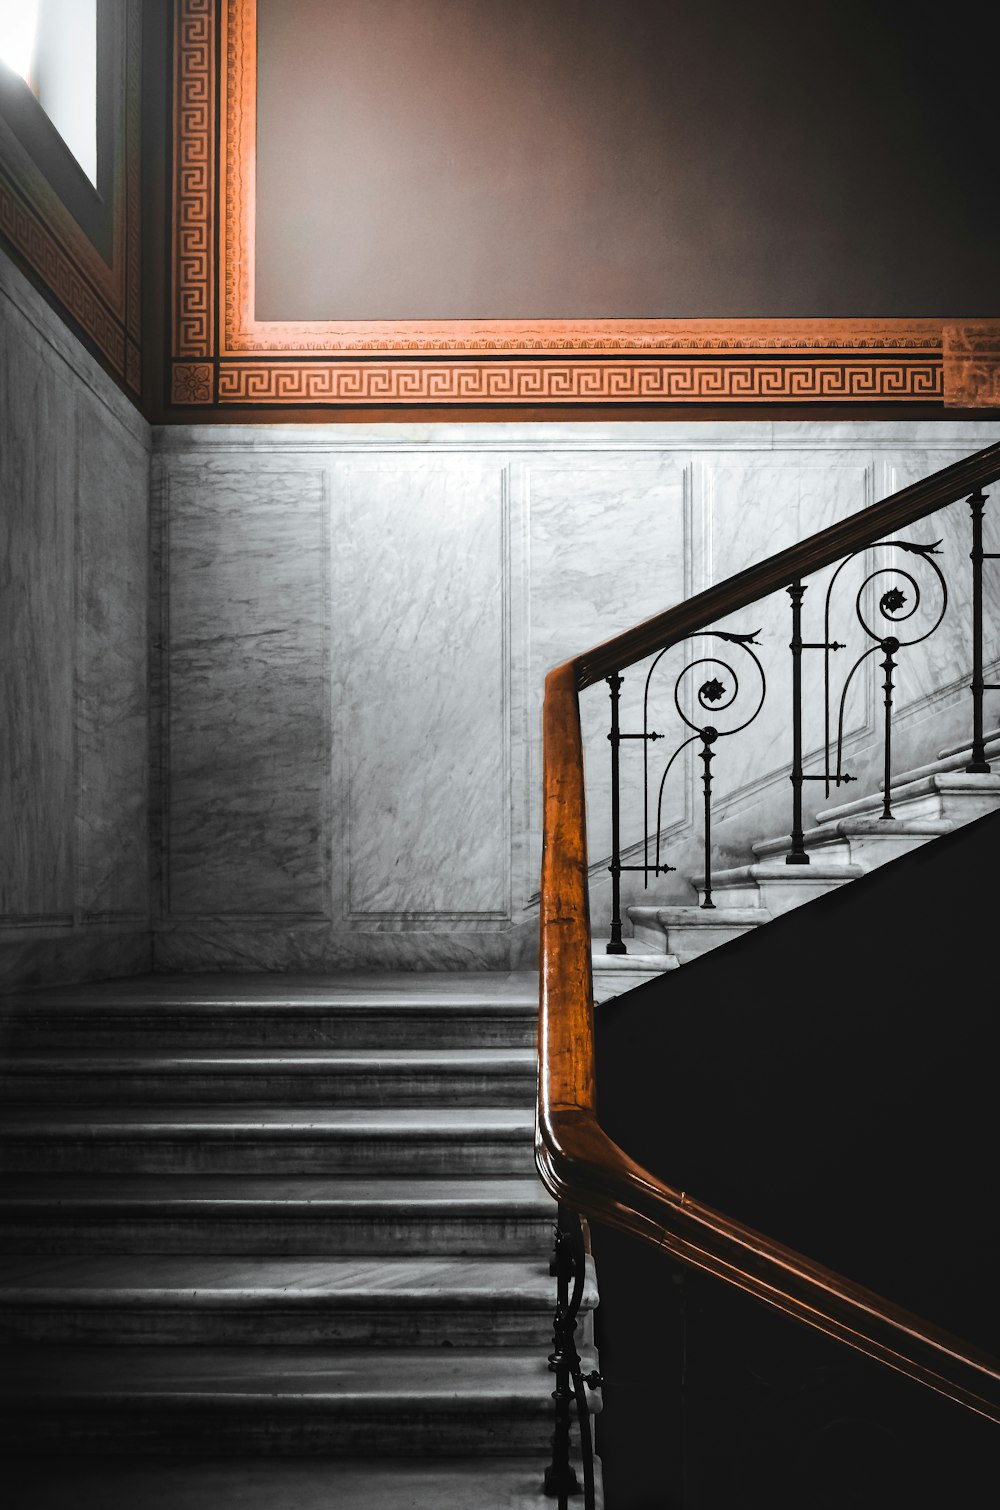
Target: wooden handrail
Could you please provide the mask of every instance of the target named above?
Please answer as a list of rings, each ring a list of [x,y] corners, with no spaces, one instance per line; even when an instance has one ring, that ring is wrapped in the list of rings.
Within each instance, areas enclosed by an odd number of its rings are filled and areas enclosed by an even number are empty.
[[[849,1345],[990,1419],[1000,1421],[1000,1362],[868,1290],[676,1190],[636,1164],[604,1132],[597,1121],[583,755],[578,690],[849,554],[1000,478],[999,443],[908,488],[551,671],[546,679],[543,731],[544,838],[540,896],[540,1065],[536,1133],[536,1162],[545,1187],[557,1199],[585,1215],[657,1244],[674,1257],[726,1280],[782,1312]]]

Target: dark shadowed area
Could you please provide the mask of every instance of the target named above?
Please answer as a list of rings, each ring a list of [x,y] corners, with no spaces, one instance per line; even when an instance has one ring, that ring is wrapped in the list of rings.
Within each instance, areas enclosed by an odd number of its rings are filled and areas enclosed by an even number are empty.
[[[1000,818],[991,814],[597,1010],[599,1120],[625,1150],[661,1178],[995,1354],[1000,1353],[1000,1312],[995,1281],[1000,1241],[994,1193],[996,1067],[1000,1036],[995,987],[995,868]],[[606,1401],[598,1432],[608,1466],[607,1493],[616,1510],[731,1504],[746,1510],[785,1510],[973,1504],[998,1446],[998,1428],[833,1342],[794,1325],[713,1279],[682,1270],[660,1253],[599,1227],[593,1243],[602,1284],[598,1329]]]

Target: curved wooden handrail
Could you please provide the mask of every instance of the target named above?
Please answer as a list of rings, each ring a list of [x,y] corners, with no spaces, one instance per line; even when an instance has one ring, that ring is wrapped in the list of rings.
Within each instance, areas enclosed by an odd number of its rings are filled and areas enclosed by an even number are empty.
[[[536,1134],[536,1164],[550,1194],[585,1215],[657,1244],[673,1256],[732,1283],[776,1309],[851,1346],[990,1419],[1000,1421],[1000,1362],[913,1314],[678,1191],[640,1167],[604,1133],[597,1120],[583,756],[578,690],[825,566],[1000,478],[1000,443],[906,489],[551,671],[546,679],[543,731],[544,828],[540,920],[541,941],[539,1047],[540,1064]]]

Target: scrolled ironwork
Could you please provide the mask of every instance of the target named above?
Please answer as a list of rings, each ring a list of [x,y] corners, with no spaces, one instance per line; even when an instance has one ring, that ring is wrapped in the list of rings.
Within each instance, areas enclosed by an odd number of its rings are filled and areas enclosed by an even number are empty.
[[[595,1510],[595,1483],[594,1454],[587,1389],[597,1389],[603,1380],[597,1370],[583,1373],[582,1359],[576,1346],[575,1333],[586,1280],[586,1250],[580,1216],[560,1203],[558,1208],[550,1273],[557,1281],[557,1298],[553,1326],[553,1350],[548,1356],[549,1367],[556,1374],[556,1386],[552,1393],[555,1409],[551,1463],[545,1468],[544,1494],[558,1500],[558,1510],[567,1510],[569,1498],[580,1492],[579,1480],[571,1461],[571,1404],[576,1405],[580,1438],[583,1478],[584,1510]]]
[[[739,703],[743,688],[733,661],[720,655],[702,655],[688,662],[676,676],[673,688],[673,704],[683,724],[693,732],[674,749],[661,774],[655,805],[655,850],[650,861],[650,746],[666,736],[650,727],[650,702],[654,676],[666,652],[676,645],[665,646],[651,663],[644,683],[642,731],[622,732],[619,717],[620,693],[624,678],[617,671],[607,677],[611,700],[611,725],[608,737],[611,749],[611,806],[612,852],[609,868],[612,879],[612,917],[607,954],[625,954],[628,950],[622,938],[620,876],[627,870],[641,873],[648,888],[650,875],[657,877],[675,870],[661,854],[662,812],[666,780],[680,753],[700,738],[699,758],[703,761],[705,885],[703,908],[714,909],[711,897],[711,816],[713,747],[718,740],[742,732],[758,717],[766,695],[766,677],[762,663],[750,647],[758,643],[759,629],[748,633],[707,629],[687,638],[714,639],[748,654],[761,684],[755,705],[730,728],[719,727],[720,716]],[[623,740],[641,740],[643,747],[643,861],[639,865],[621,863],[620,817],[620,747]],[[689,717],[681,690],[700,679],[700,686],[690,686],[689,701],[702,711],[711,714],[711,723]]]
[[[986,758],[984,729],[983,706],[985,692],[1000,690],[1000,684],[986,683],[984,679],[983,650],[983,561],[1000,559],[1000,553],[985,551],[983,545],[983,519],[988,497],[980,488],[969,497],[972,525],[972,548],[969,556],[972,563],[973,667],[970,689],[973,701],[973,731],[970,762],[965,768],[968,774],[989,774],[992,768]]]
[[[645,883],[647,887],[650,869],[655,876],[670,868],[661,864],[662,807],[667,776],[681,752],[700,738],[702,747],[698,754],[703,764],[705,897],[701,905],[705,909],[715,909],[712,897],[711,849],[712,762],[715,758],[714,746],[720,738],[728,738],[746,729],[759,715],[766,696],[766,677],[762,663],[750,647],[758,643],[759,628],[749,633],[709,630],[690,637],[716,639],[736,647],[749,657],[759,677],[759,696],[749,712],[730,728],[719,727],[719,716],[738,704],[742,691],[739,674],[731,661],[719,655],[699,656],[684,666],[675,678],[673,692],[674,705],[683,724],[694,732],[677,746],[663,770],[657,794],[655,817],[655,855],[653,867],[649,866],[648,846],[649,820],[647,795],[645,817]],[[690,677],[691,699],[701,710],[711,713],[712,721],[703,723],[688,716],[682,701],[682,689]],[[643,707],[644,731],[648,729],[650,694],[654,675],[667,649],[654,659],[647,674]],[[644,745],[644,793],[649,794],[648,745]],[[704,678],[696,689],[692,685],[699,675]],[[712,675],[698,668],[712,668]]]
[[[891,770],[893,695],[895,688],[892,672],[899,666],[895,658],[900,649],[912,647],[927,640],[943,622],[948,604],[948,590],[944,575],[933,556],[940,554],[941,540],[926,544],[908,541],[881,542],[882,547],[902,550],[919,558],[932,570],[940,596],[940,607],[931,625],[920,634],[884,633],[884,627],[869,622],[865,605],[868,589],[877,582],[885,588],[878,601],[878,611],[895,632],[915,617],[923,606],[924,592],[915,573],[895,563],[882,564],[865,574],[855,596],[855,615],[862,630],[874,643],[857,658],[847,674],[841,692],[837,724],[837,759],[833,778],[838,786],[845,778],[843,770],[844,723],[848,693],[855,674],[870,656],[882,651],[883,693],[883,820],[891,822]],[[827,591],[825,621],[828,626],[834,584],[844,566],[861,553],[855,553],[844,561],[834,574]],[[829,728],[829,677],[825,681],[827,696],[826,728]],[[825,759],[827,787],[829,792],[829,748],[828,744]],[[885,586],[884,578],[892,578],[892,585]],[[910,593],[904,592],[904,582],[910,589]]]

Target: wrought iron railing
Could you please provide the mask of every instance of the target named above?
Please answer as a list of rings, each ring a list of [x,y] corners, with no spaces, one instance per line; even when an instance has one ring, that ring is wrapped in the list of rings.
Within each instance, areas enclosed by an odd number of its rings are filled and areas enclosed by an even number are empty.
[[[972,732],[968,772],[989,773],[984,737],[984,694],[999,687],[984,678],[983,565],[1000,554],[983,550],[984,487],[1000,478],[1000,443],[941,471],[555,669],[547,677],[543,728],[544,842],[541,887],[540,1069],[535,1158],[543,1181],[561,1206],[553,1272],[560,1277],[555,1348],[557,1429],[545,1488],[563,1504],[576,1485],[569,1463],[569,1410],[575,1397],[580,1420],[587,1510],[593,1505],[592,1451],[580,1360],[572,1337],[585,1272],[579,1217],[589,1216],[653,1242],[675,1257],[733,1283],[774,1308],[832,1336],[984,1415],[1000,1422],[1000,1363],[892,1303],[673,1189],[634,1163],[603,1131],[596,1119],[591,950],[579,691],[606,678],[610,690],[611,926],[607,953],[622,954],[621,879],[624,872],[641,872],[645,883],[672,870],[662,844],[664,792],[682,753],[695,747],[702,763],[704,871],[702,907],[712,909],[712,766],[720,742],[747,729],[758,718],[768,690],[758,631],[718,629],[718,622],[777,592],[788,592],[791,614],[791,835],[786,864],[809,866],[803,810],[804,783],[822,782],[826,793],[855,779],[845,768],[845,712],[854,679],[881,654],[883,797],[881,819],[892,823],[892,735],[898,659],[937,632],[950,601],[938,540],[890,538],[944,507],[966,498],[971,508]],[[642,748],[643,788],[641,863],[624,863],[621,836],[621,756],[627,740]],[[821,770],[807,769],[803,737],[803,656],[822,654],[824,699]],[[854,593],[854,619],[863,645],[837,681],[833,660],[849,643],[835,638],[834,606],[850,562],[860,563],[861,580]],[[668,742],[653,704],[656,679],[669,649],[698,639],[697,652],[672,677],[670,704],[682,737]],[[643,685],[641,728],[622,728],[620,700],[625,671],[652,657]],[[803,638],[803,602],[811,575],[834,566],[824,597],[821,638]],[[653,751],[664,740],[660,764]],[[875,562],[874,548],[890,554]]]
[[[944,620],[949,601],[946,577],[938,562],[942,541],[892,540],[870,543],[845,555],[834,570],[824,594],[822,638],[803,639],[803,602],[808,586],[798,575],[787,586],[791,609],[791,741],[790,758],[791,818],[787,865],[810,865],[803,824],[803,787],[809,782],[822,783],[826,794],[858,779],[844,766],[846,709],[856,675],[871,658],[881,653],[882,692],[883,820],[892,821],[892,740],[898,656],[931,638]],[[655,677],[672,645],[663,646],[646,669],[643,686],[641,730],[621,728],[620,703],[624,677],[619,668],[606,677],[610,692],[611,920],[607,954],[625,954],[620,880],[626,872],[640,873],[644,885],[676,869],[666,858],[663,813],[667,783],[682,752],[700,741],[703,796],[703,910],[714,910],[712,875],[713,849],[713,762],[719,742],[749,729],[763,708],[767,691],[767,669],[752,647],[761,647],[760,629],[744,633],[706,628],[684,639],[720,642],[727,653],[694,655],[672,679],[673,715],[685,735],[656,770],[650,746],[669,737],[652,726]],[[989,772],[983,741],[983,695],[998,685],[985,682],[983,675],[982,563],[997,556],[982,549],[982,520],[987,495],[977,491],[970,499],[973,523],[972,575],[973,627],[973,729],[970,771]],[[640,863],[623,860],[621,808],[621,748],[624,741],[641,741],[643,810]],[[865,570],[854,594],[853,614],[866,645],[848,666],[838,687],[832,669],[833,658],[849,644],[831,635],[835,591],[852,562],[861,562]],[[806,770],[803,741],[803,657],[813,651],[822,652],[823,706],[822,770]],[[866,561],[872,550],[901,553],[911,564]],[[739,658],[753,674],[746,689],[739,673]],[[931,614],[920,617],[928,596],[932,599]],[[872,590],[878,582],[885,588],[879,596]],[[733,711],[727,728],[721,715]],[[916,620],[916,633],[903,628]],[[689,696],[682,695],[690,679]]]

